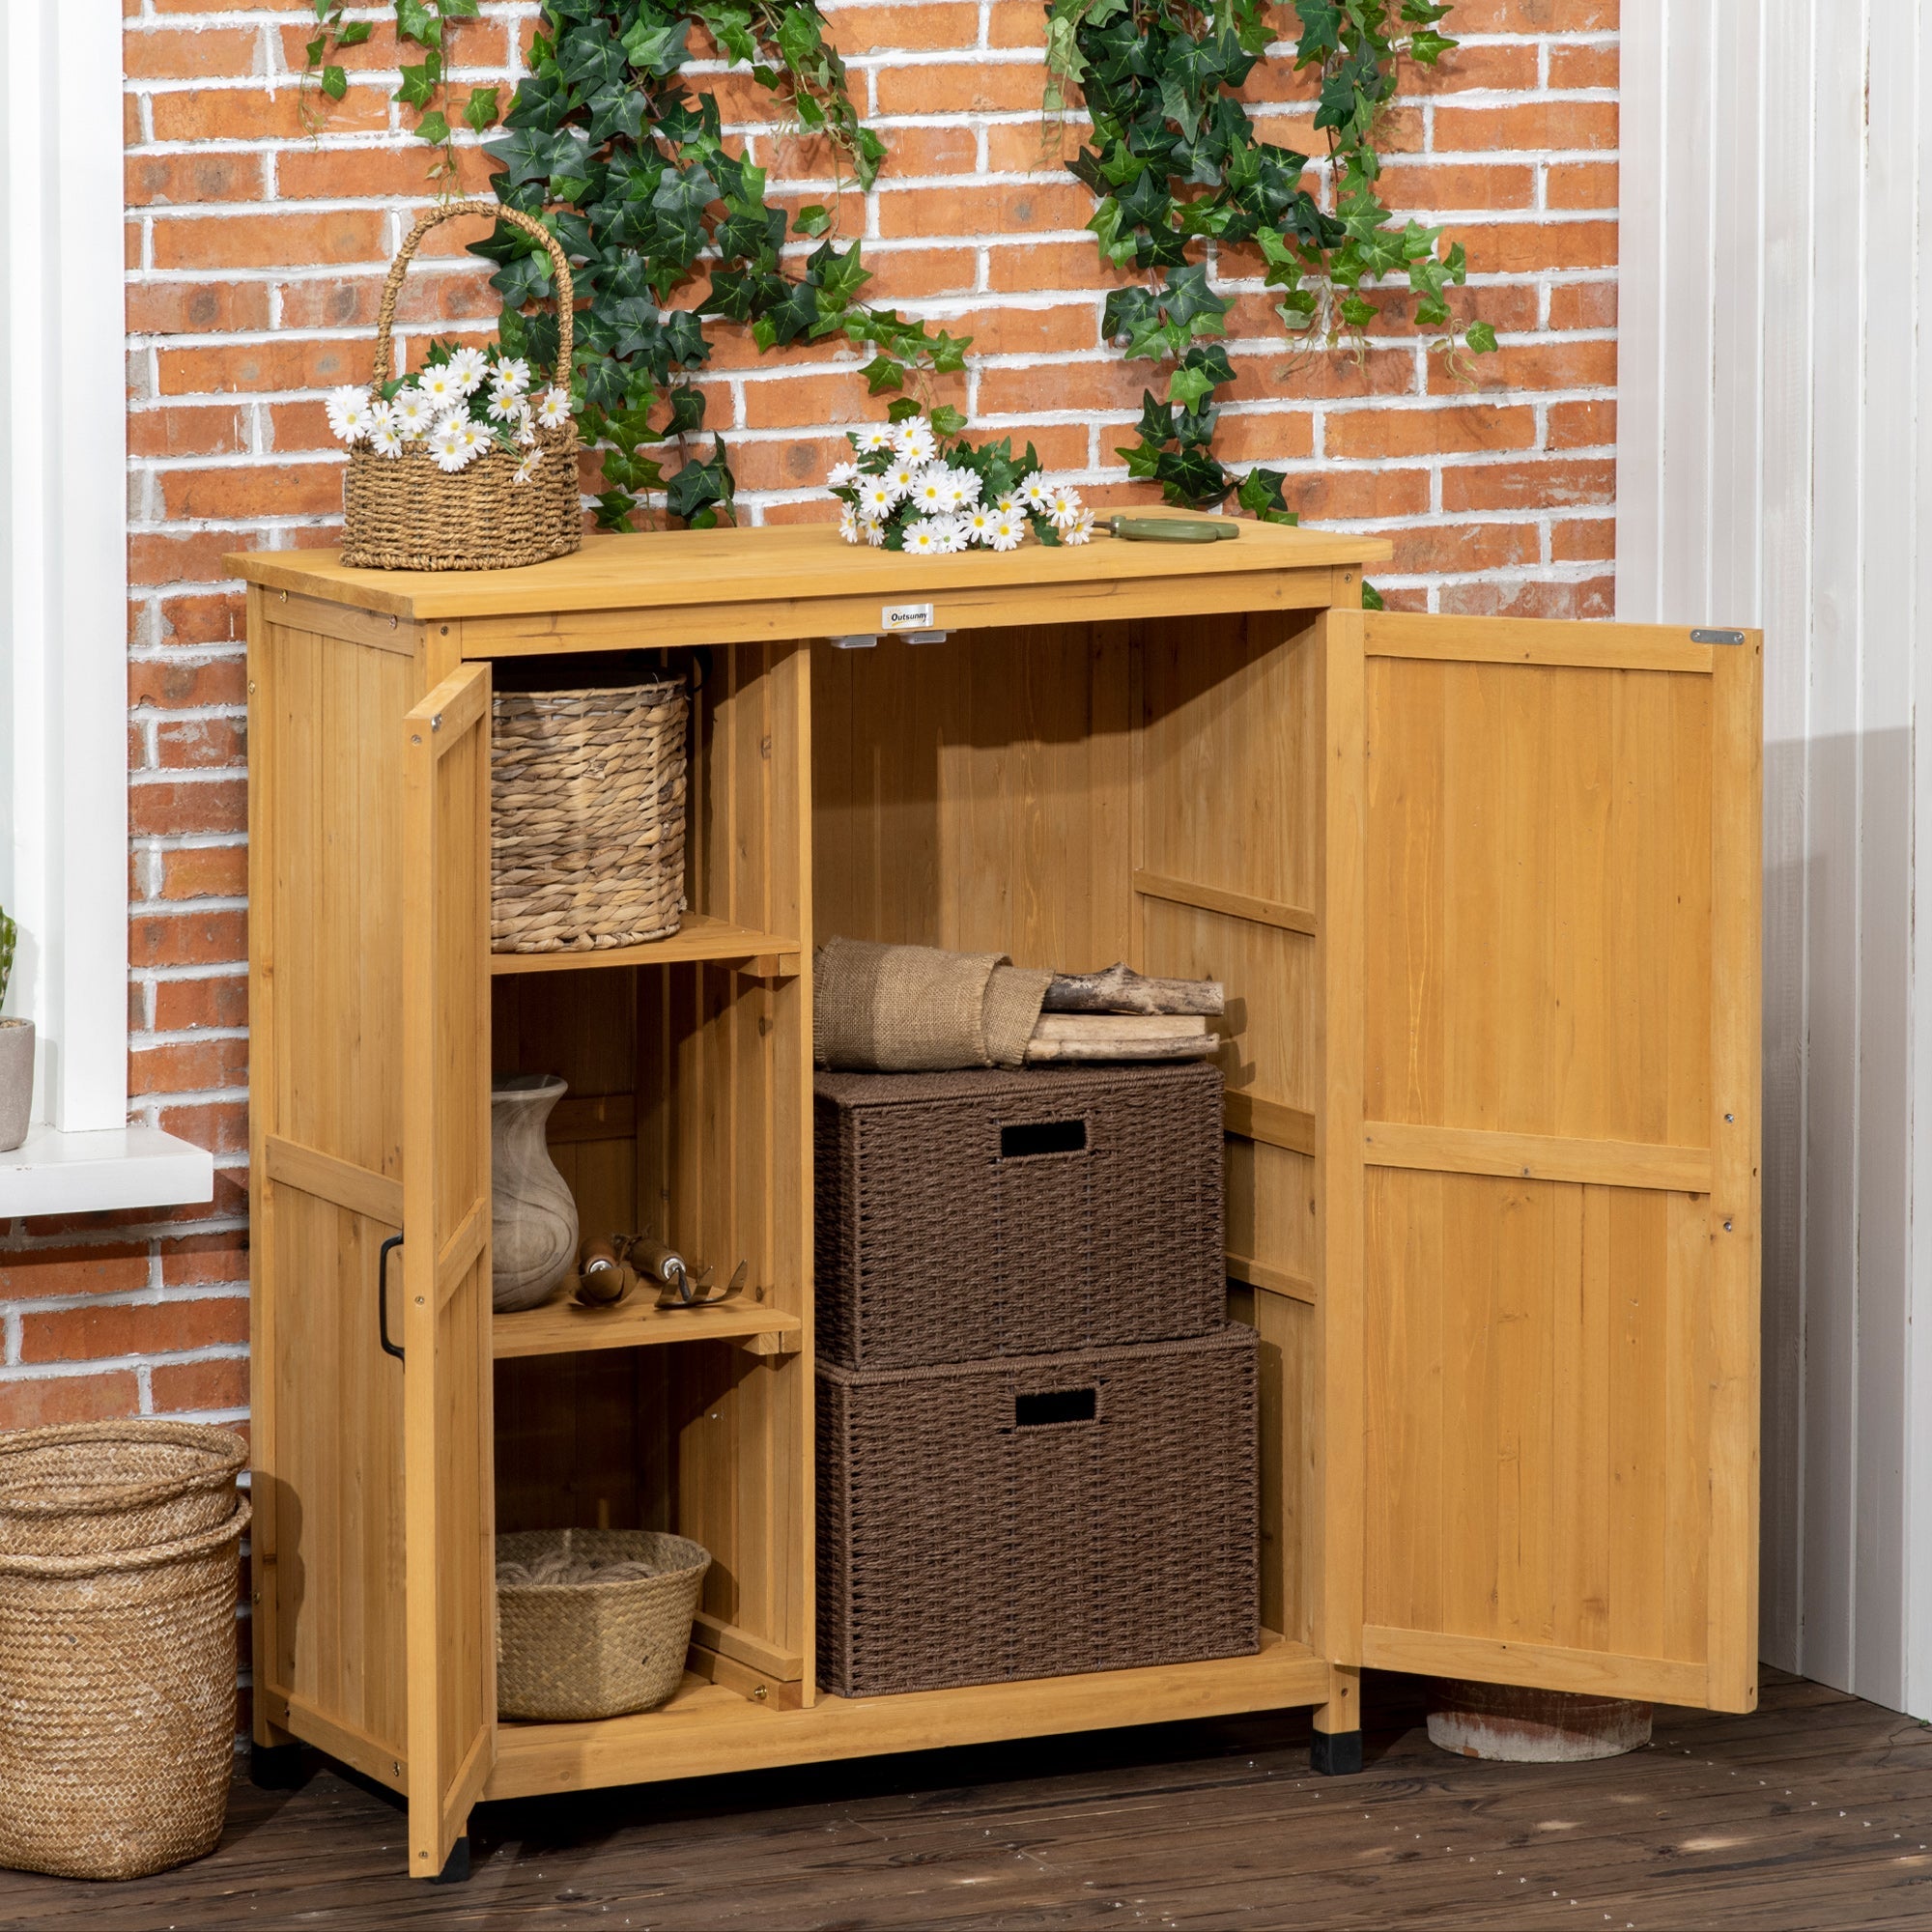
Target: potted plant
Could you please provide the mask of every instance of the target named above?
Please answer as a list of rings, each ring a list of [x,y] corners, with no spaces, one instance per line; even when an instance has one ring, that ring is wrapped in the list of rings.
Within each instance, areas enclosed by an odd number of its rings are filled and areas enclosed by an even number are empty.
[[[17,1149],[25,1138],[31,1114],[35,1062],[35,1033],[32,1021],[0,1017],[0,1152]],[[0,1005],[4,1005],[17,940],[17,923],[0,907]]]

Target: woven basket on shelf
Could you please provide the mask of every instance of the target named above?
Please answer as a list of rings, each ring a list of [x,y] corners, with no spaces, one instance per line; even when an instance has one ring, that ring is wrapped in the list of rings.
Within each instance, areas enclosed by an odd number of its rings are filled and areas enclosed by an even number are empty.
[[[642,1578],[560,1584],[498,1585],[497,1709],[502,1718],[552,1720],[591,1719],[653,1708],[669,1697],[680,1683],[709,1553],[690,1539],[660,1532],[577,1529],[501,1534],[497,1539],[497,1560],[528,1565],[558,1549],[605,1563],[650,1563],[659,1573]]]
[[[363,441],[352,446],[345,489],[344,562],[357,567],[436,571],[516,567],[572,554],[581,547],[582,527],[576,425],[568,419],[561,426],[537,430],[541,460],[528,481],[515,481],[521,458],[497,447],[446,474],[421,447],[387,458]],[[392,370],[391,327],[402,279],[421,239],[431,228],[460,213],[487,214],[521,228],[544,243],[555,275],[559,321],[558,382],[568,384],[573,347],[573,284],[567,261],[554,238],[531,217],[489,200],[465,200],[435,209],[417,219],[390,267],[379,308],[371,395],[379,396]]]
[[[233,1514],[236,1478],[247,1463],[248,1445],[233,1432],[208,1426],[165,1421],[106,1421],[47,1427],[0,1435],[0,1554],[72,1557],[175,1542],[225,1521]]]
[[[676,932],[682,920],[684,876],[688,694],[680,681],[668,678],[619,689],[496,694],[493,702],[492,773],[492,948],[498,952],[590,951],[636,945]]]
[[[0,1553],[0,1865],[79,1878],[132,1878],[177,1865],[213,1850],[222,1831],[233,1766],[239,1541],[249,1520],[249,1503],[238,1497],[225,1519],[171,1543],[68,1555]]]

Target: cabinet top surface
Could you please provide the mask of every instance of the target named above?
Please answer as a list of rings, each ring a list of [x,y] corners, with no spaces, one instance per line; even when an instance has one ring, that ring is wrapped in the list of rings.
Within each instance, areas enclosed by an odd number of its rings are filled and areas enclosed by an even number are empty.
[[[1031,541],[1012,553],[976,552],[923,558],[847,545],[830,524],[590,536],[574,555],[519,569],[463,572],[396,572],[345,568],[335,551],[249,552],[225,558],[234,574],[254,584],[412,619],[678,607],[876,595],[885,603],[918,601],[926,594],[974,588],[1028,589],[1191,577],[1232,578],[1378,563],[1392,555],[1392,545],[1380,538],[1242,522],[1237,539],[1209,545],[1129,542],[1099,535],[1087,546],[1047,548]]]

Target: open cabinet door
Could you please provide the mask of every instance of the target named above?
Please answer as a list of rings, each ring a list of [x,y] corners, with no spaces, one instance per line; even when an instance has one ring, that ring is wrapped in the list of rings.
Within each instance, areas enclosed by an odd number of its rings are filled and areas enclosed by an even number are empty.
[[[494,1487],[491,1403],[489,1017],[488,985],[490,671],[487,665],[467,666],[430,692],[405,720],[403,1293],[410,1858],[412,1876],[440,1875],[493,1764],[495,1735]]]
[[[1369,614],[1363,622],[1362,1203],[1365,1352],[1363,1662],[1376,1667],[1732,1710],[1756,1702],[1761,639],[1756,634]]]

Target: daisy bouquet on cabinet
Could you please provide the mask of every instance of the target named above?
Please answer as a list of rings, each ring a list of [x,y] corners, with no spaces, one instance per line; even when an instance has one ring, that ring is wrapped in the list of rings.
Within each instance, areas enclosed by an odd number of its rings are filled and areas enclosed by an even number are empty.
[[[909,400],[894,405],[889,423],[847,433],[855,457],[835,467],[827,478],[831,494],[843,504],[839,528],[846,541],[916,554],[951,554],[977,547],[997,551],[1016,550],[1030,532],[1043,545],[1083,544],[1091,538],[1094,520],[1075,491],[1048,482],[1032,443],[1016,458],[1009,438],[976,449],[959,436],[966,418],[944,405],[926,414]]]
[[[348,445],[365,444],[380,456],[397,458],[420,450],[447,474],[457,472],[481,456],[498,448],[519,458],[513,480],[527,482],[544,460],[537,431],[561,427],[572,415],[570,392],[564,387],[534,388],[530,364],[494,343],[482,348],[432,343],[416,375],[390,380],[378,389],[346,385],[332,390],[325,400],[331,433]]]

